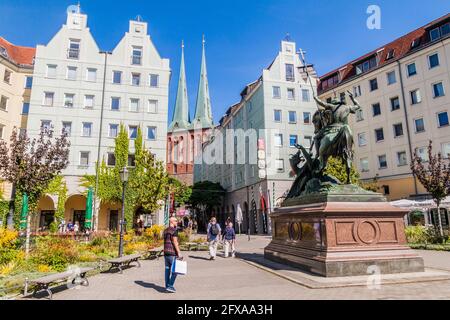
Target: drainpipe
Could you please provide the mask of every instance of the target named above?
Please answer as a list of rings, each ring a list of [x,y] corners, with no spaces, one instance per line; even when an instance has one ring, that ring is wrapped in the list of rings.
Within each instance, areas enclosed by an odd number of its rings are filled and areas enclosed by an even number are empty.
[[[398,60],[397,60],[400,82],[401,91],[403,106],[404,114],[405,118],[408,143],[410,155],[411,163],[413,160],[414,154],[412,145],[411,140],[411,134],[410,130],[409,119],[406,102],[404,85],[403,80],[403,75],[400,61]],[[412,172],[414,183],[415,194],[417,197],[418,193],[418,187],[416,175]]]
[[[108,56],[112,52],[105,51],[101,51],[100,54],[104,54],[105,57],[104,62],[104,74],[103,78],[102,97],[100,124],[99,136],[98,143],[97,158],[96,179],[94,195],[93,204],[94,210],[93,221],[94,219],[93,227],[94,231],[98,231],[98,227],[99,213],[96,209],[97,209],[97,197],[99,185],[99,173],[100,169],[101,145],[103,129],[104,106],[105,102],[105,89],[106,85],[107,65]]]

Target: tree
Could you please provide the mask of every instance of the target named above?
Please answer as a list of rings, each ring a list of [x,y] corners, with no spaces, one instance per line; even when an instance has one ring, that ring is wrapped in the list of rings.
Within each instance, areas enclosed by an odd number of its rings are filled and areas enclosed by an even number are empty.
[[[330,157],[328,161],[327,167],[324,173],[325,174],[327,174],[336,178],[340,181],[347,181],[347,177],[346,168],[345,164],[340,159],[332,157]],[[356,169],[355,170],[354,165],[351,170],[351,183],[354,184],[358,184],[360,176]]]
[[[437,205],[439,228],[440,237],[444,237],[442,222],[440,207],[441,203],[446,197],[450,195],[450,167],[443,158],[441,153],[433,154],[433,145],[431,140],[428,149],[428,163],[426,166],[424,160],[415,152],[411,165],[411,169],[417,178],[428,192],[430,193]]]
[[[215,183],[208,181],[203,181],[195,184],[192,188],[192,193],[190,197],[189,202],[193,208],[201,210],[209,211],[214,207],[222,204],[222,201],[225,194],[225,190],[223,188],[219,183]]]
[[[11,135],[9,147],[5,140],[0,141],[0,175],[2,179],[11,183],[18,192],[22,194],[27,194],[29,201],[29,207],[32,214],[37,208],[37,204],[41,196],[49,186],[52,180],[62,172],[68,165],[69,148],[70,144],[67,138],[67,134],[63,133],[61,137],[53,139],[53,130],[41,130],[39,137],[31,141],[25,132],[19,132],[15,127]],[[29,245],[30,223],[30,214],[27,214],[27,241],[26,252],[28,253]]]
[[[190,198],[192,194],[192,187],[188,186],[175,178],[169,177],[170,193],[174,196],[174,200],[177,206],[182,206],[188,203]]]

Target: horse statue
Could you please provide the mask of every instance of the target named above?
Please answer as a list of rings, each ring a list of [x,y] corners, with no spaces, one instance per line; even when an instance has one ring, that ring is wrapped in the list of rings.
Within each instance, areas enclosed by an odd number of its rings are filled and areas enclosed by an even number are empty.
[[[324,174],[329,158],[332,157],[341,159],[346,169],[347,179],[346,184],[351,184],[351,172],[353,160],[353,156],[354,140],[352,131],[348,123],[348,118],[350,114],[355,114],[361,107],[354,97],[352,93],[348,92],[350,98],[355,105],[348,105],[343,101],[334,99],[329,102],[325,102],[315,97],[314,98],[318,105],[318,110],[313,117],[313,122],[315,129],[315,134],[312,146],[308,152],[303,146],[296,145],[299,150],[297,154],[291,157],[291,165],[293,172],[297,178],[287,198],[297,197],[304,193],[318,188],[321,183],[326,183],[337,184],[342,183],[335,178]]]

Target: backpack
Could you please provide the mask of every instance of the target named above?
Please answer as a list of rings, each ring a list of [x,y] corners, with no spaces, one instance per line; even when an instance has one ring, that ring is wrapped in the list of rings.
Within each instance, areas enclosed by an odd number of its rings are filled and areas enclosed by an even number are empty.
[[[215,236],[219,235],[220,231],[218,224],[212,224],[210,229],[210,233]]]

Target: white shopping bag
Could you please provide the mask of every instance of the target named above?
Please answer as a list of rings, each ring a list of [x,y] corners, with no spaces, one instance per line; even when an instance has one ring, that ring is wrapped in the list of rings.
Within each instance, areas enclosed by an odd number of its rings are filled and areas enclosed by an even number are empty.
[[[175,260],[174,264],[173,265],[172,272],[181,275],[186,275],[187,273],[187,262],[185,261],[179,260]]]

